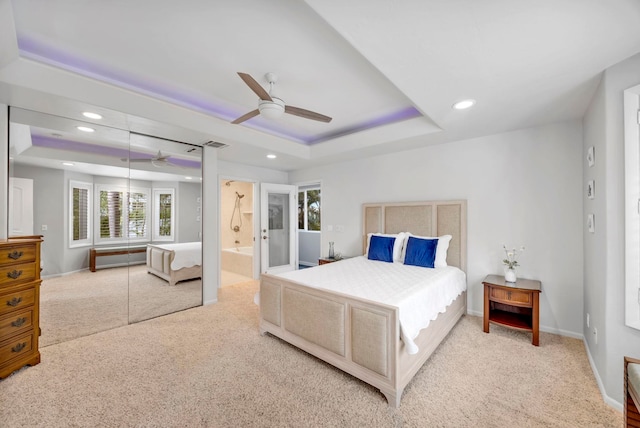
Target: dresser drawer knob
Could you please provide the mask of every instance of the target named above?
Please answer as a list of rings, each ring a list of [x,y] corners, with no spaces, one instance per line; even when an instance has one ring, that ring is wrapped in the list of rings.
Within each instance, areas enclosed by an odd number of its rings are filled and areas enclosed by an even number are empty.
[[[11,351],[16,353],[21,352],[25,347],[26,349],[27,343],[25,342],[21,342],[23,343],[18,343],[18,344],[11,348]]]
[[[11,300],[7,301],[7,305],[10,306],[14,307],[18,305],[23,301],[22,297],[13,297]]]
[[[26,317],[21,317],[23,318],[19,318],[12,322],[11,325],[14,327],[20,327],[26,323],[27,319]]]
[[[9,253],[8,252],[8,257],[14,260],[17,260],[24,255],[22,251],[14,251]]]
[[[12,279],[16,279],[18,278],[22,275],[23,271],[22,270],[18,271],[16,270],[11,271],[13,272],[8,272],[6,276]]]

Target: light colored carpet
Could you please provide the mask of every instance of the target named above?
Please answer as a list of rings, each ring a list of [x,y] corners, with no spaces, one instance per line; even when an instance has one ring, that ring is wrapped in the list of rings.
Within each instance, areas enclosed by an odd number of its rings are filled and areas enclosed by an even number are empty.
[[[230,271],[225,270],[221,270],[221,281],[220,285],[223,287],[236,284],[238,283],[245,282],[252,280],[252,278]]]
[[[40,307],[41,347],[66,341],[143,320],[201,305],[202,299],[202,285],[201,280],[179,282],[176,286],[169,286],[166,281],[146,272],[146,265],[135,265],[128,267],[102,269],[92,272],[87,270],[63,276],[45,279],[41,286]]]
[[[260,336],[257,327],[258,308],[252,303],[257,281],[221,288],[218,304],[196,308],[84,337],[42,349],[42,364],[20,370],[0,383],[0,419],[3,427],[41,426],[46,427],[127,427],[131,426],[196,427],[537,427],[620,427],[623,416],[602,402],[581,341],[541,332],[540,347],[530,345],[530,335],[493,326],[490,334],[482,333],[481,318],[465,316],[408,385],[399,409],[391,409],[379,391],[271,336]]]

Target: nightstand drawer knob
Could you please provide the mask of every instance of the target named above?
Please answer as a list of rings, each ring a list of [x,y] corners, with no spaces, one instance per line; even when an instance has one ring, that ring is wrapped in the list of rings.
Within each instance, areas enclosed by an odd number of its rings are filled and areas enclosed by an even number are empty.
[[[11,352],[17,353],[21,351],[25,348],[26,348],[27,344],[26,342],[21,342],[23,343],[18,343],[18,344],[11,348]]]
[[[13,297],[11,300],[7,301],[7,305],[10,306],[14,307],[21,303],[22,301],[22,297],[17,297],[19,298]]]
[[[26,317],[22,317],[17,319],[11,323],[11,326],[16,327],[20,327],[26,323],[27,319]]]
[[[8,252],[8,257],[14,260],[18,260],[21,256],[22,258],[23,252],[21,251],[14,251],[9,253]]]
[[[22,275],[23,271],[22,270],[18,271],[19,270],[13,270],[12,272],[8,272],[6,276],[12,279],[16,279],[18,278]]]

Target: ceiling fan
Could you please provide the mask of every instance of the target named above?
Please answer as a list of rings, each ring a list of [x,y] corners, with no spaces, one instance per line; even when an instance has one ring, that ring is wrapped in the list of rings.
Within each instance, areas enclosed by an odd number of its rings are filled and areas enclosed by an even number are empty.
[[[163,155],[159,150],[157,154],[151,158],[137,158],[132,159],[122,158],[120,159],[125,162],[127,161],[131,163],[145,162],[150,163],[154,166],[158,168],[169,166],[176,166],[169,161],[170,155]]]
[[[332,118],[315,112],[297,107],[286,105],[283,100],[273,94],[273,87],[277,80],[277,76],[273,73],[267,73],[265,77],[270,86],[268,92],[252,77],[249,74],[238,72],[240,77],[259,98],[258,108],[238,118],[231,122],[233,124],[238,124],[256,116],[261,115],[270,119],[276,119],[280,117],[285,113],[309,119],[327,123],[331,121]]]

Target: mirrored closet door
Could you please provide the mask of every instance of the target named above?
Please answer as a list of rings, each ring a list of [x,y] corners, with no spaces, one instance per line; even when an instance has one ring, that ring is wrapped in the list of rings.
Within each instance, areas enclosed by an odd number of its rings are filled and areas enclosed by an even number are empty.
[[[182,243],[192,243],[192,259],[199,255],[201,190],[200,147],[156,137],[130,129],[136,126],[141,130],[151,122],[103,110],[101,119],[84,118],[82,110],[63,109],[58,115],[11,107],[10,112],[10,150],[9,236],[43,234],[41,274],[43,278],[40,309],[41,347],[196,306],[202,304],[202,283],[196,268],[172,282],[171,253],[167,252],[160,271],[152,271],[147,256],[149,245],[161,249]]]

